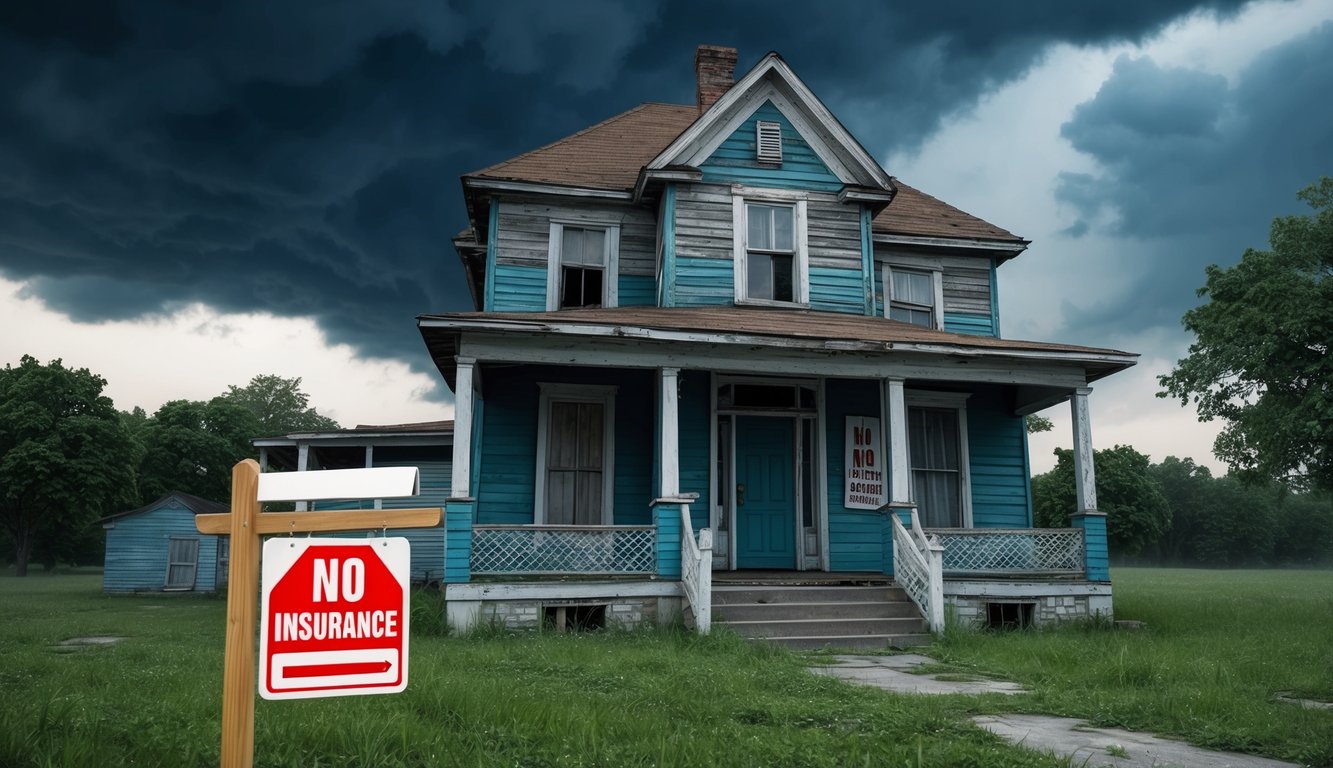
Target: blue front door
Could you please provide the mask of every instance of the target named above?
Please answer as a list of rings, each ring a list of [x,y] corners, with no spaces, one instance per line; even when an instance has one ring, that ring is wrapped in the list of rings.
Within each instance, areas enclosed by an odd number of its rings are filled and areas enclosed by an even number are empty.
[[[736,417],[735,443],[737,568],[794,569],[796,565],[793,433],[794,419],[778,417]]]

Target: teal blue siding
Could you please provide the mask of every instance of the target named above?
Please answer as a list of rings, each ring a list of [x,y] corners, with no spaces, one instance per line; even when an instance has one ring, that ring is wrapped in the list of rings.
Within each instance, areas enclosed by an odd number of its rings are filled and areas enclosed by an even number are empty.
[[[765,102],[720,145],[700,167],[705,181],[750,184],[760,186],[795,188],[837,192],[844,185],[824,164],[805,140],[771,102]],[[760,165],[756,158],[756,122],[762,120],[782,123],[783,160],[780,167]]]
[[[827,488],[829,538],[829,566],[831,571],[879,572],[883,570],[886,560],[883,542],[883,514],[865,510],[849,510],[844,507],[844,449],[845,418],[850,415],[879,417],[880,411],[879,383],[875,381],[828,379],[825,388],[827,459],[826,484]]]
[[[1076,515],[1072,517],[1071,523],[1072,527],[1084,529],[1086,578],[1091,581],[1109,582],[1109,552],[1106,531],[1106,518],[1104,514]]]
[[[734,300],[734,269],[732,260],[701,258],[678,257],[676,261],[674,286],[672,290],[674,297],[674,306],[684,307],[729,304]]]
[[[816,310],[848,313],[861,315],[865,313],[867,299],[863,292],[864,286],[864,277],[861,271],[853,270],[813,267],[809,268],[809,295],[811,308]]]
[[[498,235],[499,209],[500,203],[497,197],[490,197],[487,244],[486,267],[483,306],[484,311],[495,311],[495,302]]]
[[[547,269],[505,264],[495,265],[493,272],[496,283],[492,292],[491,311],[508,312],[538,312],[545,311],[547,307]]]
[[[659,306],[668,307],[675,306],[675,279],[677,252],[676,243],[676,186],[668,183],[664,189],[661,214],[662,240],[662,253],[660,292],[658,299]]]
[[[653,403],[652,373],[646,371],[530,366],[504,370],[502,374],[486,377],[485,406],[482,421],[476,516],[478,524],[532,524],[535,506],[537,429],[539,394],[538,382],[618,385],[616,398],[614,516],[615,524],[647,524],[650,518],[649,505],[652,499]]]
[[[956,333],[990,336],[996,335],[992,316],[983,314],[944,312],[944,330]]]
[[[472,529],[475,518],[476,503],[465,501],[449,501],[445,508],[445,550],[444,565],[445,569],[444,582],[449,583],[461,583],[470,581],[470,557],[472,545]]]
[[[680,506],[675,504],[661,504],[654,507],[652,513],[652,522],[656,527],[656,547],[657,573],[660,578],[677,581],[681,576],[681,560],[682,532]]]
[[[691,521],[696,532],[710,524],[710,502],[712,490],[710,484],[710,470],[711,420],[709,412],[709,390],[710,376],[707,371],[682,371],[679,375],[678,418],[680,489],[684,493],[699,493],[699,500],[691,506]],[[654,428],[646,434],[656,434]]]
[[[652,276],[636,275],[620,275],[618,282],[618,306],[656,306],[656,289],[655,280]]]
[[[967,405],[967,421],[973,526],[979,528],[1025,528],[1031,525],[1024,424],[1022,418],[1008,415],[999,398],[982,392],[972,396]]]
[[[198,540],[198,562],[193,590],[197,592],[212,592],[216,589],[218,536],[200,534],[195,526],[195,513],[172,498],[159,508],[115,519],[108,523],[104,570],[104,591],[109,592],[147,592],[163,590],[167,573],[169,540],[174,537]]]

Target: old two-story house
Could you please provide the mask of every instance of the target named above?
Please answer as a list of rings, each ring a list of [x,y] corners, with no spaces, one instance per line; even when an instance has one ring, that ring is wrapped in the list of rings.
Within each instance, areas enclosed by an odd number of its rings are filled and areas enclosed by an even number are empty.
[[[1136,355],[1114,350],[1001,338],[996,272],[1029,243],[891,177],[775,52],[734,81],[736,50],[705,45],[696,51],[697,105],[644,104],[559,141],[462,177],[469,227],[455,239],[477,311],[419,316],[418,328],[455,398],[454,458],[446,521],[445,587],[449,618],[458,628],[496,619],[518,626],[544,621],[627,622],[684,615],[704,631],[716,616],[746,635],[785,638],[790,645],[903,643],[945,622],[1024,623],[1112,612],[1104,518],[1096,509],[1088,408],[1089,384],[1134,364]],[[1067,400],[1074,416],[1079,491],[1068,529],[1033,529],[1025,415]]]

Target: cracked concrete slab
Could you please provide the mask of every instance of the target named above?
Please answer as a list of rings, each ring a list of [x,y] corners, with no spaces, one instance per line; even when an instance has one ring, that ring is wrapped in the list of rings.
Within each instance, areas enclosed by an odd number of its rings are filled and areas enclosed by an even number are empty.
[[[987,693],[1018,694],[1027,692],[1016,683],[986,679],[966,680],[942,679],[935,675],[911,674],[908,670],[936,662],[928,657],[914,654],[904,654],[889,656],[840,655],[833,657],[838,664],[810,668],[816,674],[837,678],[850,682],[902,693],[937,694],[983,694]]]
[[[1296,768],[1296,764],[1248,755],[1207,750],[1178,741],[1121,729],[1093,727],[1078,719],[1039,715],[979,715],[972,718],[977,725],[1014,743],[1033,749],[1068,757],[1071,764],[1091,768],[1168,768],[1174,766],[1194,768]]]

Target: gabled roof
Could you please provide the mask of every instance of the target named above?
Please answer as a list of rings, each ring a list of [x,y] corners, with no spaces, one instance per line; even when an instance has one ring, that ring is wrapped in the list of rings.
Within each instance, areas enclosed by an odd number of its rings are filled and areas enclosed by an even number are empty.
[[[647,103],[577,133],[508,160],[466,175],[463,180],[528,183],[617,193],[623,200],[629,201],[641,170],[660,154],[700,117],[695,106]],[[1022,248],[1027,240],[948,204],[893,177],[898,192],[893,201],[873,219],[874,233],[916,237],[939,237],[995,242]]]
[[[187,509],[194,514],[210,514],[227,512],[229,508],[226,504],[212,501],[187,493],[179,491],[171,491],[151,503],[138,508],[118,513],[101,518],[98,522],[107,522],[156,510],[170,505],[173,501]]]
[[[646,166],[650,171],[676,166],[699,166],[746,117],[765,101],[771,101],[798,129],[806,141],[835,175],[845,184],[875,188],[891,193],[893,186],[887,173],[775,52],[770,52]]]

